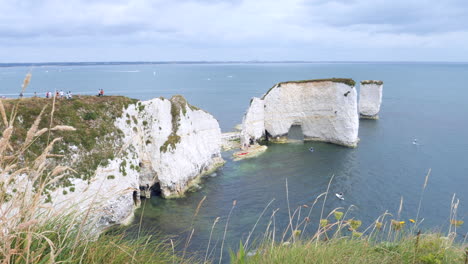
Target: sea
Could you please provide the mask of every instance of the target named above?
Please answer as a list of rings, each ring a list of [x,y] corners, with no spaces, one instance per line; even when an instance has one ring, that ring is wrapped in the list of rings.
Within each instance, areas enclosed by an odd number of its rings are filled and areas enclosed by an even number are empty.
[[[362,220],[361,232],[383,214],[387,213],[386,220],[395,219],[411,225],[410,219],[416,219],[420,207],[419,220],[423,220],[418,229],[446,233],[450,225],[452,205],[458,202],[455,219],[468,221],[468,63],[368,62],[345,62],[323,63],[190,63],[91,65],[41,65],[0,67],[0,96],[18,97],[25,74],[32,71],[32,80],[24,96],[44,96],[47,91],[61,90],[75,94],[97,95],[98,89],[104,89],[105,95],[122,95],[144,100],[162,96],[167,98],[179,94],[187,98],[190,103],[211,113],[218,121],[223,132],[230,132],[240,123],[252,97],[261,96],[277,82],[338,77],[354,79],[357,83],[362,80],[380,80],[384,81],[383,98],[379,120],[361,120],[359,130],[360,143],[356,149],[318,142],[303,142],[287,144],[270,144],[267,151],[259,157],[233,162],[232,152],[222,152],[227,163],[214,173],[204,178],[198,190],[188,193],[185,198],[166,200],[156,196],[143,201],[132,226],[125,228],[129,234],[148,233],[161,238],[169,238],[179,242],[177,249],[185,248],[185,244],[190,237],[188,251],[204,255],[209,244],[211,256],[218,256],[224,236],[224,250],[235,249],[253,232],[252,239],[261,239],[270,223],[281,234],[290,222],[290,215],[301,221],[310,214],[310,219],[324,218],[335,209],[346,213],[346,217]],[[468,231],[467,223],[457,228],[458,237],[462,240]],[[345,200],[335,198],[337,192],[343,192]],[[315,200],[328,190],[328,195]],[[214,223],[213,233],[210,241],[210,234]]]

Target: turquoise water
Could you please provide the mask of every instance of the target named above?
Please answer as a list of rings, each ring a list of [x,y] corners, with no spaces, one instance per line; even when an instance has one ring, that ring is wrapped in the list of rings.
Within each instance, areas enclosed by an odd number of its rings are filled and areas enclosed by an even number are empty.
[[[182,94],[192,103],[212,113],[219,121],[223,131],[227,132],[240,122],[252,96],[260,96],[278,81],[336,77],[348,77],[356,80],[379,79],[385,81],[380,120],[374,121],[363,120],[360,124],[359,136],[361,140],[356,150],[323,143],[307,143],[270,145],[267,152],[255,159],[233,162],[229,153],[224,153],[227,165],[203,181],[202,189],[177,200],[165,200],[155,197],[147,201],[144,207],[137,212],[137,222],[142,221],[143,229],[152,230],[162,235],[171,234],[185,239],[198,203],[206,195],[205,201],[194,221],[196,229],[190,249],[204,251],[211,226],[216,217],[222,217],[215,231],[214,241],[219,240],[233,200],[237,201],[229,226],[227,248],[237,246],[240,239],[245,239],[260,213],[271,200],[275,199],[257,230],[262,231],[273,209],[279,208],[276,219],[279,226],[287,224],[287,213],[285,183],[287,178],[291,208],[312,202],[317,195],[325,191],[330,178],[334,175],[331,192],[344,192],[345,200],[341,201],[332,197],[326,201],[325,212],[337,207],[348,208],[353,205],[350,215],[369,223],[386,210],[397,214],[401,196],[404,200],[401,219],[415,218],[424,177],[428,169],[432,169],[422,206],[421,214],[425,228],[447,228],[451,200],[454,192],[460,200],[459,218],[466,221],[468,196],[468,106],[466,93],[468,86],[468,64],[368,63],[318,63],[314,64],[250,64],[146,65],[67,67],[34,67],[30,93],[35,91],[42,95],[49,89],[71,90],[76,94],[95,94],[99,88],[104,88],[106,94],[119,94],[141,99]],[[16,96],[28,67],[0,68],[0,95]],[[464,234],[468,229],[463,225],[457,232]],[[419,145],[412,145],[413,138],[418,138]],[[308,148],[313,146],[315,150],[312,154]],[[319,209],[312,215],[317,218]]]

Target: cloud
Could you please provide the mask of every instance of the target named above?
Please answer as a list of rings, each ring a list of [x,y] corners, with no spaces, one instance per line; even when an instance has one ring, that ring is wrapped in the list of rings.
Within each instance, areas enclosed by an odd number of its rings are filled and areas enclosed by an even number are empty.
[[[467,30],[468,18],[468,2],[457,0],[436,1],[412,0],[397,0],[389,1],[377,0],[373,1],[365,0],[357,0],[353,1],[309,1],[304,4],[311,17],[312,23],[322,23],[328,25],[342,27],[346,27],[359,25],[388,32],[423,34],[434,32],[450,32],[463,30]]]
[[[79,0],[62,1],[58,0],[33,1],[29,0],[0,1],[0,60],[22,60],[26,59],[43,60],[115,60],[209,60],[247,60],[251,59],[274,60],[280,59],[331,60],[361,60],[427,60],[443,58],[453,59],[452,53],[460,54],[456,60],[468,60],[468,49],[465,44],[468,40],[468,2],[464,0],[395,0],[391,1],[377,0],[337,0],[333,1],[317,0],[286,0],[282,1],[252,0]]]

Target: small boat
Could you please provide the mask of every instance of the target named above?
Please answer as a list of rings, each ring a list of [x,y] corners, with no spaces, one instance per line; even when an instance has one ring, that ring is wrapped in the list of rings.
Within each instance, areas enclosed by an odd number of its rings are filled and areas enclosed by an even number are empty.
[[[337,193],[335,194],[338,199],[343,200],[344,200],[343,193],[339,192],[341,193]]]

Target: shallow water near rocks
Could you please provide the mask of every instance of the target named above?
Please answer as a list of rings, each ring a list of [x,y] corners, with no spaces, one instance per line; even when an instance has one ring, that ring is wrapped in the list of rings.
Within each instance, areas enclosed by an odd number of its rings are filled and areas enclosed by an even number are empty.
[[[423,227],[430,229],[447,228],[452,197],[455,192],[461,202],[458,211],[459,219],[466,221],[468,197],[468,108],[466,92],[468,85],[468,64],[430,63],[315,63],[311,64],[214,64],[192,65],[137,65],[34,68],[29,93],[36,91],[41,95],[49,89],[72,90],[75,94],[84,93],[94,94],[101,87],[108,94],[119,94],[141,99],[182,94],[193,104],[210,112],[218,119],[224,132],[230,131],[240,122],[252,96],[260,96],[278,81],[336,77],[349,77],[355,80],[376,79],[384,81],[383,101],[379,120],[361,120],[359,132],[360,141],[358,147],[353,149],[325,143],[311,142],[288,144],[271,144],[266,152],[258,157],[235,162],[231,160],[231,152],[222,153],[228,163],[211,177],[205,177],[200,190],[178,200],[166,200],[156,197],[146,200],[137,212],[135,223],[142,223],[142,230],[149,230],[160,235],[175,235],[179,239],[185,239],[193,221],[195,230],[189,250],[205,252],[211,227],[216,217],[221,218],[215,229],[211,247],[216,243],[216,250],[219,254],[222,233],[234,199],[238,202],[230,218],[225,249],[236,248],[240,239],[245,239],[267,204],[274,199],[256,230],[261,234],[273,210],[277,208],[276,225],[281,229],[287,225],[286,180],[288,184],[290,206],[293,210],[304,204],[310,205],[319,194],[325,191],[332,176],[331,193],[344,192],[345,201],[338,200],[334,195],[328,197],[325,207],[326,214],[336,207],[352,208],[349,215],[363,220],[363,227],[387,210],[396,216],[402,196],[404,201],[401,219],[415,218],[425,176],[429,168],[433,168],[424,195],[420,217],[424,218]],[[0,68],[0,94],[16,96],[25,74],[29,69],[25,67]],[[320,215],[322,200],[311,215],[316,218]],[[206,196],[195,220],[193,216],[199,202]],[[465,225],[457,230],[462,235],[468,231]],[[137,232],[139,227],[130,227],[128,231]],[[416,137],[418,144],[411,144]],[[311,146],[315,152],[308,151]]]

